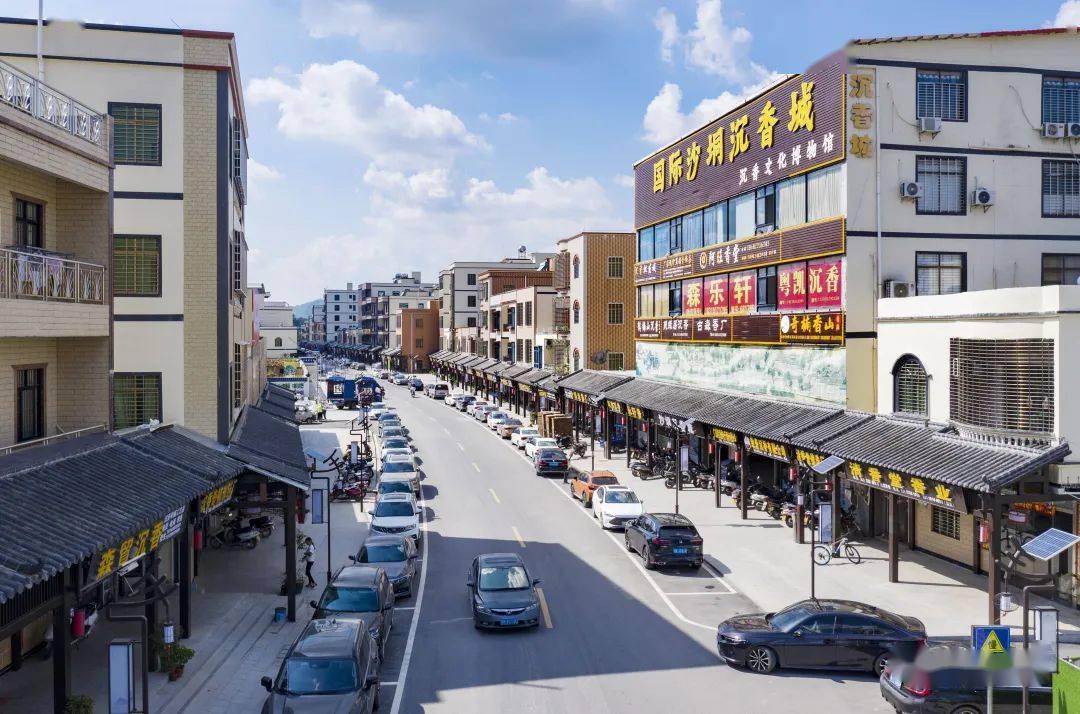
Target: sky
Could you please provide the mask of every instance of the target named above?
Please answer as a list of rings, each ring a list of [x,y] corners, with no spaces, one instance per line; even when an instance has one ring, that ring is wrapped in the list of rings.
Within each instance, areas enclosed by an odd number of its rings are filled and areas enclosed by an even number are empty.
[[[552,250],[557,240],[585,230],[632,230],[632,165],[656,148],[709,121],[788,73],[796,73],[853,38],[1080,25],[1080,0],[904,0],[761,1],[739,0],[186,0],[152,2],[121,0],[45,0],[45,16],[96,22],[232,31],[236,35],[249,129],[249,203],[246,219],[250,281],[263,283],[274,298],[297,304],[321,296],[324,287],[390,279],[394,273],[418,270],[430,281],[453,260],[499,260],[525,246],[531,251]],[[36,0],[5,0],[3,14],[35,17]]]

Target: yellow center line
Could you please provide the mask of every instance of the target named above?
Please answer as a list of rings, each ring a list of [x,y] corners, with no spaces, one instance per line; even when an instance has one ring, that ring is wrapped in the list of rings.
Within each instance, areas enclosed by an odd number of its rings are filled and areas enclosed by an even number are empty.
[[[521,547],[526,548],[526,544],[517,528],[512,525],[512,530]]]
[[[489,491],[491,494],[496,503],[501,503],[501,502],[494,490],[489,488]]]
[[[548,606],[543,591],[540,587],[536,587],[536,591],[544,622],[545,628],[548,629],[552,629],[553,625]]]

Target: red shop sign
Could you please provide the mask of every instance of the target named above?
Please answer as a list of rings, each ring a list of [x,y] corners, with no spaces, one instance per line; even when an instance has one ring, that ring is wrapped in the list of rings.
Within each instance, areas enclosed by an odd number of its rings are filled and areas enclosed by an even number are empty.
[[[809,309],[828,308],[838,308],[843,306],[843,263],[841,258],[810,261],[807,265],[807,289],[808,305]]]
[[[740,313],[747,312],[756,307],[756,271],[752,270],[730,274],[729,279],[729,305],[731,313]]]
[[[703,310],[703,281],[700,279],[684,280],[682,286],[682,315],[691,316],[701,315]]]
[[[727,314],[728,310],[727,302],[728,286],[728,275],[724,275],[712,276],[704,279],[704,315],[722,315]]]
[[[807,306],[806,273],[806,264],[802,262],[779,266],[777,272],[777,306],[779,310],[805,310]]]

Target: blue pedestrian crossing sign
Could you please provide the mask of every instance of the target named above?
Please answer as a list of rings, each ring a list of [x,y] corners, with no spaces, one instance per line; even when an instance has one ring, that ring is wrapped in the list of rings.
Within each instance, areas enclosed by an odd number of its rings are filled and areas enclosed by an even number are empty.
[[[980,666],[994,669],[999,668],[1006,668],[1011,666],[1011,632],[1008,626],[973,626],[971,638],[973,651]]]

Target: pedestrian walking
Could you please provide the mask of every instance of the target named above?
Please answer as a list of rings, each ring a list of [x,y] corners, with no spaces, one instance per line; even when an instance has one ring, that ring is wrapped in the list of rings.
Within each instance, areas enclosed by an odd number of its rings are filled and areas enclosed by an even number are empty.
[[[306,537],[304,541],[303,558],[305,565],[305,572],[307,580],[307,587],[313,588],[317,585],[312,573],[312,569],[315,563],[315,547],[311,537]]]

